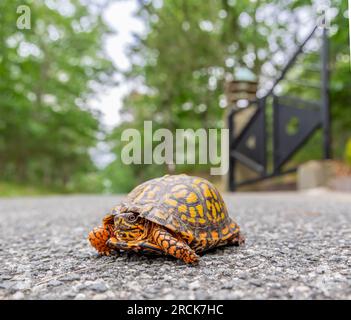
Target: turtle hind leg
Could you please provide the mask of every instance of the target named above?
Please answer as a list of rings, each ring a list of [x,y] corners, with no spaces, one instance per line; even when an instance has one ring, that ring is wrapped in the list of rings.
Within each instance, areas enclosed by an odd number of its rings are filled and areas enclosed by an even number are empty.
[[[176,238],[169,232],[162,227],[156,226],[153,231],[152,235],[155,242],[166,254],[173,256],[184,261],[185,263],[194,264],[198,263],[199,257],[185,242]]]
[[[244,235],[240,232],[239,233],[233,234],[233,236],[228,239],[228,245],[232,245],[237,246],[243,245],[245,243],[245,239]]]

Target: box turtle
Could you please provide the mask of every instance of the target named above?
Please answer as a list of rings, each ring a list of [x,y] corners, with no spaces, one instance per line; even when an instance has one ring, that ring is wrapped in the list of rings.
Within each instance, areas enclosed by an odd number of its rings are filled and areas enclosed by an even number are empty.
[[[167,175],[163,177],[150,180],[138,186],[130,192],[125,201],[115,207],[103,219],[103,225],[89,232],[89,240],[92,245],[100,254],[108,255],[113,251],[132,251],[143,253],[167,254],[182,260],[187,263],[197,263],[199,259],[198,254],[215,247],[226,245],[239,245],[244,242],[244,238],[240,232],[239,226],[229,217],[226,206],[220,194],[212,184],[203,178],[182,175]]]

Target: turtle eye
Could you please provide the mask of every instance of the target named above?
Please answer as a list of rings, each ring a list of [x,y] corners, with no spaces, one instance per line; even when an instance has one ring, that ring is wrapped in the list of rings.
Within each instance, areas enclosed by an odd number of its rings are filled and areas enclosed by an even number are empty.
[[[126,218],[129,223],[133,223],[134,222],[138,219],[138,215],[135,213],[129,213]]]

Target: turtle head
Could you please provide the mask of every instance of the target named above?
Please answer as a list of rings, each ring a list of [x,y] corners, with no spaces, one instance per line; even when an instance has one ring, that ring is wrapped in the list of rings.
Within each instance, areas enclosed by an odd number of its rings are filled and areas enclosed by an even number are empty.
[[[144,218],[140,217],[138,213],[134,212],[125,212],[116,215],[114,219],[115,230],[116,238],[123,241],[127,241],[139,239],[145,232],[146,225],[146,221]]]

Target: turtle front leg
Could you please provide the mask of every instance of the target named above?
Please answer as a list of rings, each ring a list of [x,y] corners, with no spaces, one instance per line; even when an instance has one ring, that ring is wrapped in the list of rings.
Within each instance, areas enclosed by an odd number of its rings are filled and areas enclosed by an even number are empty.
[[[88,239],[91,245],[97,250],[99,254],[104,255],[110,255],[112,249],[107,246],[107,242],[110,237],[110,231],[108,227],[104,226],[105,227],[98,227],[93,229],[89,234]]]
[[[199,257],[185,242],[180,240],[176,238],[168,231],[161,227],[157,226],[154,229],[152,233],[155,243],[158,244],[165,253],[173,256],[184,261],[185,263],[194,264],[198,263]]]
[[[115,238],[110,238],[107,242],[107,246],[112,249],[120,251],[120,250],[127,251],[133,251],[139,253],[140,253],[163,254],[164,252],[159,246],[147,240],[127,241],[129,242],[121,241],[120,241]]]
[[[107,214],[103,219],[103,226],[100,226],[93,229],[89,234],[88,238],[92,246],[97,250],[100,255],[107,255],[107,256],[111,254],[111,249],[107,244],[108,238],[109,240],[114,233],[113,231],[114,229],[114,215],[110,214]]]

